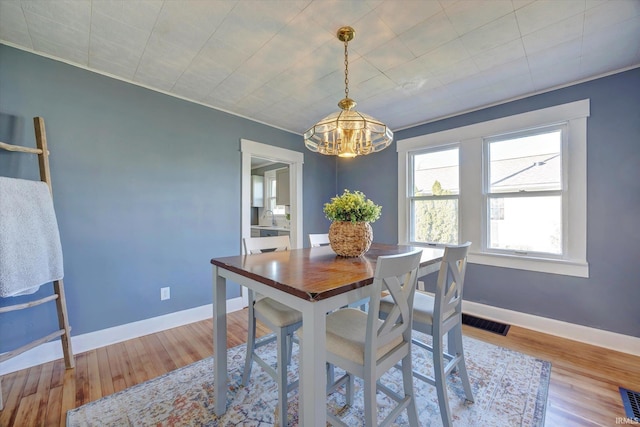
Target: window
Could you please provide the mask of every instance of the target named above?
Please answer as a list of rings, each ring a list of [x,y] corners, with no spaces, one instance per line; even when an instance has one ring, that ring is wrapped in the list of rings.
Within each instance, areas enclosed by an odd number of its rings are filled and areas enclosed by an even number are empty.
[[[277,185],[276,170],[270,170],[265,172],[265,210],[269,210],[273,212],[274,216],[285,216],[285,205],[276,205]]]
[[[411,187],[412,193],[409,197],[411,213],[410,233],[412,242],[431,243],[458,243],[458,211],[459,171],[458,148],[451,148],[411,153],[412,175],[413,182]]]
[[[399,198],[398,203],[398,231],[400,243],[438,246],[450,243],[472,242],[468,262],[511,268],[588,277],[588,264],[586,258],[586,122],[589,115],[589,100],[583,100],[441,132],[398,141]]]
[[[485,204],[490,212],[489,221],[483,226],[488,234],[487,249],[499,251],[523,253],[539,253],[554,256],[563,255],[563,210],[564,188],[562,173],[562,154],[564,126],[517,133],[505,136],[486,138],[485,143],[484,169],[485,189]]]

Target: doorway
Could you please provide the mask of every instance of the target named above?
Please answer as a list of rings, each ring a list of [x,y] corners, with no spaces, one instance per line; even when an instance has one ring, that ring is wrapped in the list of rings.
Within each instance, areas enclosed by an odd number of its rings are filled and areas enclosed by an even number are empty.
[[[303,248],[302,189],[302,170],[304,158],[303,153],[248,140],[241,139],[242,165],[242,196],[241,247],[243,252],[242,238],[251,237],[251,169],[252,159],[258,158],[277,163],[287,164],[289,168],[290,214],[290,236],[292,248]]]

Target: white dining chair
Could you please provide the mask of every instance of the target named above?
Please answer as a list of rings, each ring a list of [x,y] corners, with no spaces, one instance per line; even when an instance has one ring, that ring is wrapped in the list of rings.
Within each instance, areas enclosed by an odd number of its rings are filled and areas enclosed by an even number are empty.
[[[471,243],[467,242],[460,246],[446,246],[438,277],[436,291],[434,297],[423,291],[417,291],[415,295],[413,313],[413,329],[433,337],[431,347],[418,339],[413,338],[413,344],[433,353],[434,377],[427,376],[414,369],[413,376],[436,387],[442,422],[444,426],[453,426],[446,384],[446,378],[453,370],[457,369],[468,401],[473,402],[473,395],[465,363],[462,336],[462,301],[468,249]],[[393,309],[393,301],[388,297],[384,297],[381,302],[380,310],[383,317]],[[449,343],[448,352],[444,353],[443,340],[447,334]]]
[[[244,386],[248,385],[253,361],[257,362],[278,384],[278,406],[276,410],[279,416],[281,426],[287,426],[288,393],[298,386],[298,380],[288,383],[287,372],[287,367],[290,363],[293,343],[293,334],[302,324],[302,314],[271,298],[260,296],[249,290],[248,295],[248,310],[249,314],[247,348],[242,382]],[[243,238],[245,254],[255,254],[270,250],[280,251],[289,250],[291,246],[289,236],[270,236],[270,237]],[[277,364],[275,369],[256,353],[257,349],[273,341],[277,341]],[[259,320],[276,334],[256,340],[256,320]]]
[[[310,247],[317,247],[330,244],[328,233],[324,233],[326,234],[309,234]]]
[[[327,362],[345,370],[346,374],[328,386],[328,390],[335,390],[339,384],[346,383],[347,405],[353,401],[353,375],[363,379],[364,390],[365,426],[372,426],[376,424],[377,416],[376,392],[380,391],[398,403],[380,425],[385,426],[391,424],[406,408],[410,427],[417,426],[418,422],[413,388],[411,356],[411,329],[413,300],[416,289],[417,276],[422,250],[404,254],[378,257],[372,287],[368,313],[355,308],[342,308],[327,315],[326,323],[327,333],[326,338]],[[379,381],[381,376],[390,369],[395,368],[397,363],[401,365],[403,390],[400,394],[391,390]],[[382,291],[388,291],[394,306],[385,320],[379,319],[379,308]],[[327,418],[332,425],[347,426],[338,416],[328,411]],[[302,329],[297,333],[301,336]]]

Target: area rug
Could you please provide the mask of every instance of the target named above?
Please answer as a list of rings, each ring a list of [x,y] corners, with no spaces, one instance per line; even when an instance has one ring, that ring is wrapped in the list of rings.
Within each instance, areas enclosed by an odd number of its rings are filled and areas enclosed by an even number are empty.
[[[258,365],[254,364],[250,384],[246,387],[240,385],[246,347],[242,345],[228,350],[228,362],[230,382],[226,413],[219,418],[214,415],[213,382],[213,359],[208,358],[67,412],[67,427],[92,426],[270,426],[276,422],[277,385]],[[468,371],[474,396],[474,403],[466,402],[460,378],[454,373],[446,380],[454,426],[502,427],[511,426],[543,426],[550,377],[551,363],[468,337],[463,337]],[[420,426],[442,426],[435,388],[416,379],[414,381]],[[353,407],[345,407],[344,394],[337,392],[327,398],[328,408],[341,416],[348,425],[363,425],[362,383],[357,380]],[[432,372],[431,356],[414,345],[413,366],[428,374]],[[289,425],[298,426],[298,392],[293,390],[289,395],[289,408],[287,416]],[[401,390],[401,375],[399,370],[393,369],[382,377],[382,382],[397,390]],[[378,393],[379,420],[383,419],[394,403],[382,393]],[[275,364],[275,344],[262,347],[264,357]],[[294,346],[294,359],[290,368],[290,380],[298,376],[297,353]],[[395,422],[395,426],[407,426],[406,410]],[[423,341],[429,342],[430,338],[422,336]]]

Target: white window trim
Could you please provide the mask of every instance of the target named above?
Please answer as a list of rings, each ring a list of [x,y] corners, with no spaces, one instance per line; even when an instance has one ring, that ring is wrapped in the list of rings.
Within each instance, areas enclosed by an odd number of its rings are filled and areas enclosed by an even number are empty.
[[[454,143],[460,143],[460,163],[459,236],[460,242],[472,241],[468,259],[472,263],[589,278],[589,266],[586,258],[587,238],[587,137],[586,132],[587,118],[590,114],[590,99],[578,101],[435,133],[397,141],[398,163],[398,235],[400,244],[407,244],[409,240],[409,208],[408,203],[409,187],[409,152]],[[563,259],[552,259],[482,252],[484,232],[480,215],[484,211],[483,202],[482,162],[483,140],[487,137],[560,122],[568,122],[568,178],[567,185],[569,189],[567,234],[568,240],[567,252]]]

